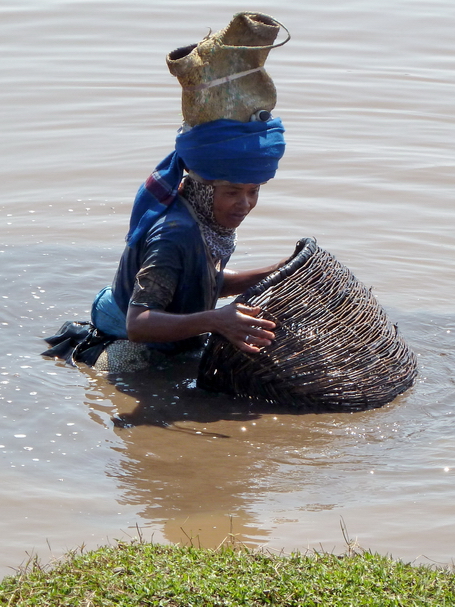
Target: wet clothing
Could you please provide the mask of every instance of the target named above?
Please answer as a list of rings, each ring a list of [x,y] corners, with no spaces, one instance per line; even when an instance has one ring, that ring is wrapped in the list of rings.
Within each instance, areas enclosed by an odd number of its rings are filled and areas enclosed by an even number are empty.
[[[196,218],[187,203],[180,196],[163,213],[134,247],[127,246],[123,254],[111,289],[105,288],[97,295],[92,310],[92,322],[94,326],[106,333],[118,338],[126,339],[126,315],[129,304],[178,314],[189,314],[214,308],[222,287],[223,270],[230,256],[223,257],[216,269],[206,245]],[[199,347],[202,343],[200,336],[171,343],[154,343],[149,345],[163,352],[174,353]]]
[[[58,332],[47,340],[52,347],[42,354],[50,357],[57,356],[72,364],[79,361],[92,365],[119,339],[127,346],[126,315],[129,304],[179,314],[189,314],[214,308],[221,291],[224,269],[235,245],[235,234],[226,233],[220,226],[213,226],[213,219],[207,211],[213,191],[199,191],[204,186],[194,184],[192,190],[192,207],[179,194],[184,169],[194,172],[207,180],[222,180],[234,183],[263,183],[274,176],[285,147],[282,122],[278,119],[244,123],[231,120],[218,120],[196,126],[179,134],[176,139],[175,150],[160,163],[139,190],[132,209],[126,247],[112,286],[103,288],[96,297],[92,307],[92,323],[66,322]],[[201,347],[205,338],[201,336],[175,342],[146,344],[150,350],[172,354]],[[131,356],[144,362],[143,349],[135,345]]]
[[[224,270],[235,244],[234,237],[230,247],[221,246],[215,247],[217,253],[224,250],[224,256],[214,260],[204,237],[195,212],[186,200],[180,197],[156,214],[155,221],[133,247],[126,246],[112,285],[104,287],[96,296],[92,306],[91,322],[66,322],[56,334],[46,339],[51,348],[41,354],[60,358],[73,365],[79,361],[95,367],[104,355],[102,370],[132,370],[142,368],[150,357],[150,365],[157,361],[153,353],[173,354],[200,349],[204,344],[206,336],[197,336],[189,339],[166,343],[133,344],[127,340],[126,313],[130,304],[177,314],[188,314],[214,308],[222,287]],[[139,190],[136,200],[150,195],[143,185]]]

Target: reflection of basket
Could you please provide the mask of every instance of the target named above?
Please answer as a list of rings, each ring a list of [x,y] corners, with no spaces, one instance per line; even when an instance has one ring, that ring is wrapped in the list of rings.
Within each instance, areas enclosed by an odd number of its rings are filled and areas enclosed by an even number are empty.
[[[239,296],[235,301],[262,308],[259,316],[276,322],[275,341],[256,354],[245,354],[219,335],[211,335],[199,367],[198,386],[204,389],[269,401],[277,404],[298,406],[310,411],[333,410],[355,410],[383,406],[412,385],[417,373],[416,359],[370,291],[344,266],[331,255],[319,247],[314,239],[306,238],[298,243],[300,251],[288,264]]]

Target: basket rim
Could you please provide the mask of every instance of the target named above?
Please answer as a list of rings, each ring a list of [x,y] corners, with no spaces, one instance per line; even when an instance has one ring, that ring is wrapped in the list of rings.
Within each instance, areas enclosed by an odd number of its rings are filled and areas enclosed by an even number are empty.
[[[295,250],[293,256],[280,268],[273,272],[256,284],[251,286],[243,293],[236,297],[235,303],[244,303],[254,296],[260,295],[270,288],[278,284],[285,279],[289,277],[302,267],[316,251],[318,247],[316,239],[312,237],[306,237],[297,241]]]

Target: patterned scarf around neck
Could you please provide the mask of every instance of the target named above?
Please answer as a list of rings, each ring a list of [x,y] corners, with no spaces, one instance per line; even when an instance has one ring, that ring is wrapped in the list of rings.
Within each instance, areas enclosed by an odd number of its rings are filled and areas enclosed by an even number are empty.
[[[181,193],[191,206],[197,218],[207,245],[215,263],[226,257],[229,257],[234,251],[236,243],[236,230],[224,227],[217,223],[213,212],[214,186],[204,184],[187,176],[184,181]]]

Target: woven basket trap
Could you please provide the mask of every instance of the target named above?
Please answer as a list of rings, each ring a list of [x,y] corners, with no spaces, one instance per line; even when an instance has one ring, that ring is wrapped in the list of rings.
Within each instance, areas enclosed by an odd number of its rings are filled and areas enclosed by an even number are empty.
[[[254,355],[242,352],[221,336],[214,334],[210,337],[199,366],[198,385],[203,389],[262,400],[286,406],[296,406],[310,411],[337,410],[357,410],[378,407],[389,402],[412,385],[417,373],[416,358],[371,292],[343,265],[330,254],[319,247],[314,239],[306,238],[298,242],[295,255],[290,262],[234,300],[248,305],[261,307],[260,317],[272,320],[276,323],[274,343]]]

